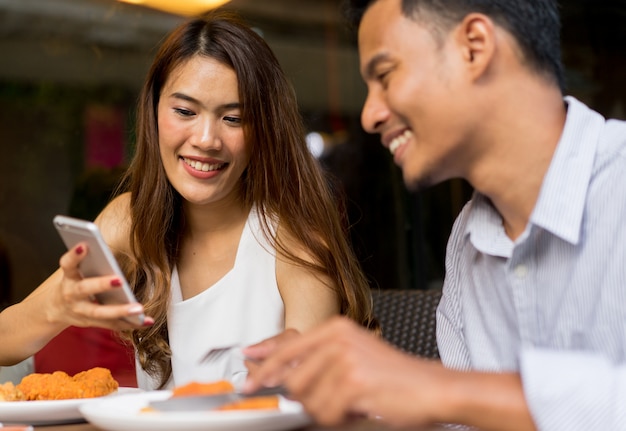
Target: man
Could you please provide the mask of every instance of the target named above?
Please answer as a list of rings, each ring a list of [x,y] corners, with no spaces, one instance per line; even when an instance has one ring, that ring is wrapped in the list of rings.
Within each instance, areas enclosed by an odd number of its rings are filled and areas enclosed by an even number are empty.
[[[621,220],[626,211],[626,122],[608,121],[573,98],[563,98],[559,41],[559,19],[555,0],[374,0],[365,2],[358,36],[361,71],[369,91],[361,118],[366,131],[380,134],[383,145],[389,148],[409,187],[415,189],[457,177],[467,179],[476,192],[455,223],[448,245],[444,290],[437,314],[437,333],[442,365],[404,355],[342,318],[300,336],[290,333],[245,350],[251,358],[266,359],[258,369],[252,367],[246,390],[282,382],[319,422],[327,424],[339,423],[354,414],[376,415],[399,426],[439,422],[471,425],[486,430],[626,430],[626,225]]]

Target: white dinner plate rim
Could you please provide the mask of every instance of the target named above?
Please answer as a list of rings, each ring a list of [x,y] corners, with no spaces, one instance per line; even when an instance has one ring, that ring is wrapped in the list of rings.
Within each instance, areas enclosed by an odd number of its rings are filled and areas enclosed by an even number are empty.
[[[86,420],[99,428],[110,431],[160,431],[175,429],[179,431],[196,431],[213,429],[222,431],[258,431],[290,429],[301,427],[312,422],[299,403],[281,398],[279,411],[259,411],[193,412],[141,412],[142,407],[147,407],[150,401],[164,400],[171,396],[171,391],[161,390],[125,395],[115,399],[102,399],[97,403],[84,404],[79,409]]]
[[[0,402],[0,423],[10,424],[13,423],[27,423],[33,425],[52,425],[77,422],[83,422],[84,418],[79,410],[79,406],[110,398],[143,392],[141,389],[129,387],[120,387],[116,392],[102,397],[56,400],[13,401]]]

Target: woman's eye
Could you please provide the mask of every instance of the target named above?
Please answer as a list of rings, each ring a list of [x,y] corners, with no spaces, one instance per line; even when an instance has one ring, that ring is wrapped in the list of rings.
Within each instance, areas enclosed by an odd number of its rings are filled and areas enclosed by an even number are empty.
[[[196,114],[192,111],[187,109],[181,108],[174,108],[174,112],[179,115],[183,117],[190,117]]]
[[[226,116],[223,118],[226,123],[233,125],[240,125],[241,123],[241,118],[232,116]]]

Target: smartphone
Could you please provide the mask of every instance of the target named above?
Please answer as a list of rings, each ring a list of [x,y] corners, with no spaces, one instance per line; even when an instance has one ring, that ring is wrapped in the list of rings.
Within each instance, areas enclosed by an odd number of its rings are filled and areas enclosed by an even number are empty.
[[[87,254],[79,265],[79,271],[83,277],[116,275],[120,280],[122,284],[121,288],[112,289],[95,295],[98,302],[102,304],[115,304],[138,303],[112,252],[104,240],[97,225],[92,222],[61,215],[56,215],[53,220],[54,225],[66,246],[70,249],[80,242],[85,242],[88,246]],[[144,321],[144,314],[124,317],[132,323],[142,325]]]

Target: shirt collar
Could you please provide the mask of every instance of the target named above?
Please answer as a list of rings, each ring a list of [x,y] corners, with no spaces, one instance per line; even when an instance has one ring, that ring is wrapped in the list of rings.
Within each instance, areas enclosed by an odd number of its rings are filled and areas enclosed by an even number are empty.
[[[483,253],[506,258],[511,258],[514,242],[507,236],[502,223],[502,218],[493,205],[489,198],[475,191],[470,204],[471,208],[468,217],[465,233],[470,236],[470,241],[475,248]]]
[[[543,181],[538,199],[530,219],[530,224],[536,225],[573,244],[578,244],[587,191],[589,186],[598,141],[605,119],[574,98],[569,96],[564,99],[569,107],[563,132]],[[514,244],[507,236],[502,225],[502,219],[487,197],[475,192],[472,201],[472,205],[465,231],[466,235],[470,235],[473,245],[479,250],[496,256],[511,257]],[[528,234],[528,226],[525,231],[515,242],[523,241]]]
[[[568,110],[564,129],[547,172],[544,178],[538,199],[530,219],[531,223],[541,227],[570,243],[575,244],[579,241],[587,191],[590,183],[598,141],[604,124],[604,118],[574,98],[569,96],[564,99],[568,105]]]

